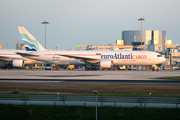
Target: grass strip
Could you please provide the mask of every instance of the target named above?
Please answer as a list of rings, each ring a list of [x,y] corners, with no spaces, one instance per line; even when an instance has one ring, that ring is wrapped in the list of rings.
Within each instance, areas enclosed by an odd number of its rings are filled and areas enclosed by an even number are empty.
[[[99,91],[98,95],[105,96],[123,96],[142,97],[149,97],[151,92],[151,97],[179,97],[180,93],[180,86],[173,86],[153,85],[122,85],[102,84],[33,84],[13,83],[1,83],[0,86],[0,93],[3,94],[10,94],[14,93],[23,94],[58,94],[59,92],[59,95],[95,95],[91,92],[95,90]]]
[[[159,77],[159,79],[169,79],[176,80],[180,80],[180,76],[173,76],[171,77]]]

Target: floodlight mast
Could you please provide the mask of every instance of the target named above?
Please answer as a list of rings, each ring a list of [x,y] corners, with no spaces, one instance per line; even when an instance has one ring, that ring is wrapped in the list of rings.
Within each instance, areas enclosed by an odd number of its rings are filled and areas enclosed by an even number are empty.
[[[146,21],[145,20],[143,15],[143,18],[139,18],[138,21],[141,21],[141,52],[142,50],[142,21]]]
[[[46,22],[46,19],[45,21],[40,24],[45,24],[45,50],[46,48],[46,24],[49,24],[49,22]]]

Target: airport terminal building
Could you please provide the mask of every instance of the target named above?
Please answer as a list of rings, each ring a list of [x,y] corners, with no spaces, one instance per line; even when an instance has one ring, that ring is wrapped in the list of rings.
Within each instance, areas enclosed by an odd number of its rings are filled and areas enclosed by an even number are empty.
[[[167,40],[166,31],[162,30],[142,30],[142,50],[147,51],[155,51],[159,52],[165,50],[169,48],[175,48],[180,45],[178,44],[172,44],[172,40]],[[122,39],[116,40],[116,42],[117,43],[113,44],[115,50],[126,50],[124,51],[131,50],[129,51],[133,50],[140,51],[141,49],[141,30],[123,30],[122,33]],[[95,50],[111,50],[111,45],[87,45],[88,49]]]
[[[162,44],[162,48],[160,49],[164,50],[165,49],[166,37],[166,31],[160,30],[142,30],[142,45],[146,45],[147,46],[152,44],[156,45],[157,44]],[[126,30],[122,31],[122,40],[124,40],[124,45],[130,45],[137,46],[141,45],[141,31],[139,30]],[[150,50],[149,48],[148,50]]]

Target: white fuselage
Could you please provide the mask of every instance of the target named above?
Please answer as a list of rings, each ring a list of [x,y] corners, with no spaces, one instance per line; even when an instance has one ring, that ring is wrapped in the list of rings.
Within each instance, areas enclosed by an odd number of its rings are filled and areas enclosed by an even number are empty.
[[[37,57],[32,57],[31,59],[42,61],[50,63],[61,64],[74,64],[74,65],[78,64],[97,63],[101,61],[112,61],[113,65],[154,65],[163,63],[165,60],[166,59],[159,54],[159,53],[147,51],[40,51],[38,52],[33,52],[30,54],[37,55],[39,56]]]

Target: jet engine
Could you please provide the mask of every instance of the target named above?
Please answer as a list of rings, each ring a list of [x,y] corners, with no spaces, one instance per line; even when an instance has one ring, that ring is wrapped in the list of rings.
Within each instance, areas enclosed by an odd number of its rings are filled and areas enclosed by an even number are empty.
[[[108,60],[103,60],[105,61],[100,61],[100,67],[103,68],[112,68],[113,64],[112,65],[112,61]]]
[[[22,60],[12,60],[12,67],[19,67],[19,68],[24,66],[24,61]]]

